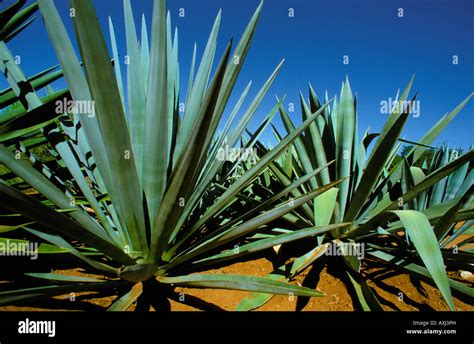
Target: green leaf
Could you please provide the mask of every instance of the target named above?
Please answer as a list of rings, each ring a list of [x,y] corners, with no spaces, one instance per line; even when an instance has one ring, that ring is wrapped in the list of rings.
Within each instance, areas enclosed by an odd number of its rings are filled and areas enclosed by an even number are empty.
[[[22,178],[27,183],[37,190],[61,209],[71,209],[71,199],[67,196],[44,176],[25,161],[24,160],[16,159],[14,154],[9,151],[4,146],[0,144],[0,162],[10,169],[14,174]],[[70,215],[88,231],[101,238],[108,241],[109,239],[103,234],[102,229],[96,222],[81,209],[78,207],[72,207],[78,210]]]
[[[388,134],[388,133],[404,111],[405,103],[407,99],[414,81],[416,75],[413,75],[408,84],[405,88],[402,94],[395,104],[394,112],[392,112],[382,128],[381,135],[382,137]],[[374,148],[369,160],[371,160],[377,149],[384,141],[379,139],[375,144]]]
[[[447,274],[444,265],[443,259],[437,239],[427,218],[422,213],[411,210],[392,211],[397,215],[403,223],[410,239],[413,243],[424,264],[429,272],[448,305],[451,310],[456,310],[453,302]]]
[[[410,166],[408,161],[406,157],[403,157],[403,162],[402,177],[401,182],[402,192],[405,193],[412,189],[415,185],[415,181],[413,175],[412,175]],[[416,198],[413,198],[408,204],[404,206],[404,209],[407,209],[418,210],[418,203]]]
[[[249,49],[251,40],[254,34],[263,3],[261,2],[246,28],[233,54],[234,61],[229,62],[227,67],[217,101],[215,110],[210,122],[210,124],[203,147],[209,147],[217,128],[236,80],[241,69]],[[197,190],[193,192],[191,202],[190,200],[177,224],[177,227],[182,226],[186,219],[192,211],[193,207],[203,194],[208,186],[208,182],[216,175],[212,173],[208,175],[210,179],[201,182]],[[193,228],[190,232],[189,236],[192,236],[197,229]],[[234,63],[236,57],[239,59],[239,63]],[[207,148],[204,148],[201,154],[205,153]],[[218,166],[218,163],[212,166]]]
[[[125,109],[125,102],[123,86],[123,81],[122,74],[120,66],[120,60],[115,33],[113,22],[111,18],[109,16],[109,28],[111,43],[113,57],[114,63],[114,67],[115,75],[117,80],[117,84],[124,109]]]
[[[253,292],[248,296],[241,301],[237,307],[235,311],[249,311],[260,307],[267,303],[270,299],[274,297],[274,294],[264,293]],[[286,279],[284,275],[281,270],[277,270],[267,275],[266,274],[265,278],[273,280],[281,281],[285,281]]]
[[[410,106],[408,106],[406,110],[399,114],[397,118],[393,121],[393,125],[388,128],[384,128],[387,132],[382,132],[371,155],[362,175],[360,182],[351,200],[344,218],[345,221],[351,221],[355,219],[364,205],[368,197],[372,191],[388,161],[389,156],[387,152],[391,151],[396,145],[399,137],[407,121],[410,111]],[[410,104],[414,102],[417,96],[415,96]]]
[[[178,29],[176,26],[175,30],[174,41],[172,37],[171,18],[169,11],[167,17],[167,76],[168,74],[167,82],[168,88],[167,92],[168,96],[168,112],[166,116],[168,129],[167,130],[169,134],[168,139],[167,148],[170,156],[170,160],[173,153],[176,148],[178,133],[181,128],[182,121],[179,115],[179,82],[178,47]],[[172,161],[170,161],[170,165],[172,165]]]
[[[310,237],[323,234],[338,228],[340,228],[348,225],[348,223],[343,223],[341,224],[337,224],[322,226],[317,226],[294,231],[286,234],[276,235],[266,239],[262,239],[248,244],[243,245],[216,255],[205,258],[196,262],[195,264],[199,264],[205,262],[210,262],[214,263],[236,258],[261,251],[275,246],[284,244]]]
[[[229,136],[228,143],[227,141],[228,146],[233,147],[241,136],[245,128],[247,128],[251,118],[255,113],[272,84],[279,72],[282,67],[284,60],[278,64],[278,65],[266,81],[253,100],[236,126],[232,131]],[[275,107],[266,118],[272,117],[276,111]]]
[[[143,154],[143,188],[145,193],[149,216],[153,235],[154,221],[167,184],[167,176],[168,166],[170,158],[168,148],[168,136],[172,134],[168,132],[168,95],[166,91],[168,87],[167,62],[166,8],[165,10],[165,0],[155,0],[153,10],[150,57],[150,64],[149,69],[145,125],[145,132]]]
[[[25,273],[25,275],[30,277],[47,280],[62,283],[71,283],[69,282],[82,283],[86,282],[95,283],[103,283],[107,281],[107,280],[81,276],[75,276],[53,273]]]
[[[225,275],[215,274],[192,274],[192,275],[176,277],[157,277],[159,282],[167,284],[172,284],[176,286],[201,288],[222,289],[227,289],[249,291],[260,292],[274,294],[290,295],[310,297],[317,297],[324,296],[325,294],[308,288],[296,286],[267,278],[250,276],[226,274]]]
[[[53,244],[56,249],[60,248],[61,250],[65,250],[73,256],[89,265],[91,267],[103,273],[110,274],[117,276],[119,272],[118,268],[114,268],[105,264],[92,259],[88,257],[86,257],[84,253],[80,252],[60,236],[46,233],[36,230],[29,228],[25,228],[25,230],[38,237]],[[95,249],[83,247],[83,250],[88,251],[92,251],[93,254]]]
[[[19,11],[4,24],[1,25],[0,35],[0,39],[6,41],[10,38],[7,37],[12,34],[16,30],[26,21],[30,18],[30,16],[36,12],[38,8],[38,3],[34,3],[27,7],[20,11]]]
[[[8,22],[17,14],[24,5],[26,2],[26,0],[16,0],[14,3],[4,9],[4,10],[0,11],[0,29],[3,29]]]
[[[92,101],[90,90],[73,46],[68,36],[66,29],[52,0],[39,0],[38,2],[49,37],[61,66],[66,80],[73,98],[80,101]],[[121,186],[112,176],[106,148],[100,129],[95,111],[93,115],[80,113],[76,114],[74,120],[77,126],[80,121],[80,126],[85,131],[79,130],[78,135],[80,139],[78,147],[83,156],[91,150],[93,157],[93,163],[97,165],[97,169],[93,172],[95,178],[103,190],[106,183],[107,191],[114,200],[120,197],[116,195],[122,191]],[[122,213],[120,209],[122,205],[118,202],[114,202],[112,216],[116,217],[115,210],[118,214]],[[125,222],[122,216],[119,221],[116,221],[120,230]],[[96,173],[100,170],[100,174]]]
[[[6,291],[0,292],[0,305],[5,305],[22,303],[40,300],[60,295],[68,294],[72,292],[96,291],[102,289],[112,288],[123,285],[129,282],[117,281],[112,282],[94,283],[85,283],[61,285],[52,285],[20,289]]]
[[[290,273],[290,276],[293,277],[299,274],[312,264],[319,258],[325,254],[331,244],[332,243],[326,243],[317,246],[305,254],[297,258],[293,261]]]
[[[252,81],[250,81],[244,90],[233,108],[231,113],[222,131],[222,134],[217,144],[216,145],[216,150],[223,145],[224,141],[228,138],[229,134],[229,130],[235,119],[249,91],[252,84]]]
[[[143,71],[143,75],[145,88],[145,92],[147,91],[148,85],[149,68],[150,62],[150,50],[148,38],[147,28],[146,23],[145,16],[143,13],[142,17],[141,36],[140,46],[141,44],[141,60]]]
[[[262,0],[253,15],[243,33],[232,55],[232,59],[229,63],[225,73],[221,91],[217,100],[215,116],[212,119],[210,132],[215,132],[230,96],[238,76],[246,58],[252,39],[253,38],[260,15],[263,4],[263,0]],[[207,147],[212,138],[212,137],[208,135],[205,147]],[[239,63],[235,63],[237,58]]]
[[[298,197],[303,194],[299,192],[295,193],[298,188],[323,170],[333,163],[332,161],[325,166],[321,167],[289,184],[284,189],[262,202],[254,208],[222,226],[221,226],[220,230],[224,230],[240,222],[253,217],[257,214],[262,211],[268,210],[276,201],[291,193]],[[315,198],[315,200],[329,192],[329,191]]]
[[[52,245],[41,243],[37,246],[37,251],[31,252],[30,248],[33,248],[32,244],[37,244],[30,241],[17,239],[4,238],[0,238],[0,247],[1,247],[7,250],[18,250],[23,254],[29,253],[30,254],[58,254],[67,253],[71,252],[67,249],[62,248]],[[4,254],[6,252],[1,252]]]
[[[186,142],[191,134],[200,107],[205,94],[208,79],[211,69],[217,43],[217,37],[219,30],[221,18],[221,12],[220,10],[214,22],[212,30],[209,36],[207,44],[199,67],[195,78],[193,81],[191,92],[186,102],[186,106],[183,120],[174,154],[175,160],[179,158]]]
[[[435,224],[447,214],[447,210],[452,209],[460,200],[460,198],[456,198],[456,199],[438,204],[424,210],[422,212],[428,219],[430,223]],[[453,214],[448,215],[450,216],[452,222],[467,221],[474,213],[474,202],[472,202],[464,207]],[[393,233],[399,231],[403,228],[403,223],[400,221],[393,221],[388,225],[388,230]]]
[[[138,298],[142,293],[143,291],[143,287],[142,283],[138,283],[133,286],[129,292],[125,294],[115,301],[114,302],[107,310],[108,311],[127,311],[130,307]]]
[[[430,145],[434,140],[447,126],[465,106],[470,100],[474,95],[474,93],[472,93],[464,100],[452,111],[444,116],[419,140],[419,143],[426,145]],[[421,146],[415,146],[409,154],[413,154],[414,158],[414,162],[418,161],[426,150],[428,148]]]
[[[197,47],[196,43],[194,43],[193,53],[191,62],[189,75],[188,82],[188,86],[186,96],[186,102],[187,104],[188,100],[191,95],[193,85],[194,81],[195,65],[196,61],[196,57]]]
[[[324,116],[319,116],[316,121],[318,121],[318,125],[313,122],[309,127],[308,133],[308,137],[311,142],[315,157],[316,167],[324,166],[327,162],[326,154],[321,135],[322,131],[319,127],[322,120],[324,123]],[[317,101],[317,106],[312,107],[310,111],[305,101],[303,96],[300,91],[300,100],[302,104],[303,110],[303,118],[305,119],[312,113],[317,111],[321,106],[314,92],[310,84],[310,99],[314,105]],[[326,184],[330,182],[329,173],[326,169],[321,175],[321,180],[320,184]]]
[[[233,240],[250,233],[261,226],[266,224],[299,207],[303,204],[341,183],[341,180],[338,180],[313,191],[296,199],[291,199],[282,203],[274,208],[241,224],[222,232],[218,231],[214,233],[212,238],[207,240],[203,243],[199,244],[188,252],[172,260],[165,268],[169,268],[178,265],[202,253],[223,245]]]
[[[439,241],[443,240],[446,236],[451,228],[454,224],[456,215],[459,211],[468,201],[472,196],[474,191],[474,187],[471,185],[471,192],[467,193],[462,197],[459,200],[455,205],[450,208],[445,208],[445,212],[443,216],[439,218],[433,229],[434,232]]]
[[[83,173],[79,162],[67,141],[59,139],[57,138],[62,136],[60,130],[57,126],[54,126],[45,128],[44,133],[45,135],[54,146],[62,159],[65,163],[67,168],[87,200],[89,205],[95,212],[98,218],[101,222],[108,235],[117,245],[123,246],[126,244],[118,242],[116,234],[112,228],[100,204],[91,188],[89,183]]]
[[[71,4],[76,10],[76,15],[73,19],[79,46],[83,60],[87,79],[92,98],[95,102],[96,113],[111,169],[111,174],[116,184],[120,186],[121,192],[111,193],[112,202],[121,205],[118,214],[122,219],[131,237],[132,252],[138,256],[146,256],[148,250],[145,231],[145,222],[142,205],[142,196],[127,125],[113,69],[102,32],[91,0],[71,0]]]
[[[447,176],[436,183],[432,188],[430,194],[430,200],[429,200],[431,204],[436,204],[442,202],[443,196],[445,192],[448,178]],[[444,150],[439,151],[440,153],[439,167],[446,165],[449,161],[449,149],[446,145],[446,150],[442,149]]]
[[[209,89],[204,99],[203,104],[196,118],[195,127],[174,169],[166,192],[158,212],[154,220],[154,227],[152,233],[152,238],[151,253],[146,262],[151,263],[155,260],[161,260],[163,253],[167,247],[170,237],[183,210],[182,207],[176,207],[179,197],[187,195],[194,186],[194,181],[200,166],[204,165],[198,153],[202,150],[207,130],[209,131],[210,119],[214,113],[218,91],[221,86],[227,60],[229,56],[231,45],[231,41],[227,46],[223,56],[220,61],[214,77],[211,82]]]
[[[323,113],[324,109],[330,104],[325,104],[323,107],[310,117],[298,128],[291,133],[281,141],[270,151],[264,156],[242,176],[228,188],[228,190],[210,207],[207,210],[204,214],[177,244],[179,246],[185,242],[190,237],[208,220],[223,210],[224,206],[232,200],[234,196],[242,190],[255,178],[282,152],[295,140],[302,131],[308,127],[310,123],[314,121],[316,117]]]
[[[137,34],[130,0],[125,0],[124,5],[127,51],[129,61],[127,71],[128,106],[130,119],[130,129],[133,149],[136,160],[138,177],[141,185],[143,166],[143,152],[145,125],[146,97],[144,79],[139,44],[137,40]]]
[[[448,176],[447,186],[444,195],[443,202],[450,200],[456,197],[457,193],[460,191],[463,184],[466,181],[470,178],[472,178],[472,175],[468,174],[469,170],[469,163],[465,164]]]
[[[428,147],[434,140],[446,127],[456,116],[464,107],[470,100],[474,94],[472,93],[451,112],[440,119],[419,141],[419,145],[415,145],[412,149],[408,154],[408,156],[413,156],[413,162],[417,162],[422,157],[424,152],[428,149]],[[401,171],[401,166],[400,162],[394,169],[390,178],[391,181],[394,182],[400,177]]]
[[[462,234],[473,234],[474,224],[474,220],[471,219],[467,219],[465,223],[443,242],[442,246],[443,248],[450,244],[451,243]]]
[[[272,163],[268,164],[270,170],[281,184],[287,188],[293,184],[291,180],[277,163]],[[307,204],[303,204],[301,209],[310,223],[314,223],[314,210]],[[301,196],[304,192],[309,191],[309,188],[304,184],[301,185],[302,193],[299,188],[292,188],[291,193],[293,197],[297,197]],[[304,176],[299,179],[304,178],[306,179],[306,176],[313,176],[313,172]],[[298,170],[297,165],[292,166]],[[333,163],[335,161],[331,161],[328,166]],[[302,173],[297,173],[298,176]]]
[[[34,88],[32,89],[38,90],[48,85],[57,80],[63,76],[63,74],[61,70],[53,72],[58,66],[53,66],[29,78],[28,78],[27,82]],[[19,100],[15,91],[11,88],[0,92],[0,108],[3,108],[13,104]],[[3,118],[4,114],[2,112],[1,117]],[[45,98],[47,99],[52,96],[50,96]]]
[[[51,97],[42,105],[39,106],[34,109],[29,111],[22,115],[12,119],[0,126],[0,142],[2,142],[20,137],[50,124],[63,113],[57,111],[57,101],[61,102],[70,100],[69,91],[65,90],[56,93]]]
[[[363,310],[366,311],[383,311],[383,308],[380,303],[376,296],[371,289],[367,284],[362,275],[358,273],[354,273],[355,277],[352,276],[350,272],[347,272],[350,280],[354,287],[357,296]]]
[[[315,224],[320,226],[324,226],[329,224],[332,218],[336,205],[337,201],[337,197],[339,189],[337,188],[333,188],[319,196],[314,199],[314,214]]]
[[[30,84],[27,83],[27,80],[23,72],[15,60],[11,52],[6,45],[4,41],[0,41],[0,71],[5,77],[11,88],[17,96],[22,106],[26,109],[31,110],[41,105],[42,105],[41,101],[34,91]]]
[[[421,168],[414,166],[410,166],[410,171],[413,178],[414,184],[415,185],[419,184],[426,176]]]
[[[307,150],[301,137],[297,137],[294,141],[294,147],[297,153],[302,168],[305,174],[309,174],[314,168]],[[295,129],[294,125],[285,109],[280,105],[280,115],[286,130],[289,133],[293,132]],[[310,181],[311,188],[317,188],[318,184],[316,178],[312,178]],[[310,124],[310,126],[315,123],[314,122]]]
[[[0,225],[0,233],[4,233],[16,230],[24,227],[25,226],[35,223],[33,222],[27,222],[29,223],[24,223],[17,225]]]
[[[422,192],[428,189],[440,180],[447,176],[465,163],[474,159],[474,150],[470,150],[461,156],[429,174],[427,177],[420,182],[413,188],[401,196],[403,203],[409,202],[411,200]],[[371,213],[369,220],[354,228],[348,234],[351,238],[356,237],[376,227],[387,220],[387,211],[393,210],[398,208],[399,200],[391,201],[387,194],[386,196],[386,200],[378,205],[376,210]]]
[[[98,248],[104,253],[109,255],[118,261],[129,265],[132,261],[124,252],[108,241],[92,232],[86,230],[76,222],[64,215],[44,205],[35,199],[20,192],[8,186],[0,181],[0,204],[4,209],[8,209],[13,212],[22,214],[26,218],[35,221],[52,230],[66,235],[70,237],[83,242],[90,246]]]
[[[351,161],[355,128],[355,112],[354,101],[347,77],[346,80],[342,88],[338,113],[338,122],[337,126],[338,130],[337,137],[337,157],[336,161],[337,173],[336,177],[340,179],[347,177],[351,174]],[[350,180],[346,179],[339,187],[339,197],[340,219],[344,218],[346,206],[349,202],[349,188]]]

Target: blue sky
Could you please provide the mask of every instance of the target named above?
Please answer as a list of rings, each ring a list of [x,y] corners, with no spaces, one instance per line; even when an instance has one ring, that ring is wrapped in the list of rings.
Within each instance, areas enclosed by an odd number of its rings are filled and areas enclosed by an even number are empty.
[[[404,87],[412,75],[416,74],[413,91],[419,91],[420,116],[409,120],[404,132],[405,139],[417,140],[443,115],[451,110],[474,90],[474,2],[469,0],[396,0],[266,0],[253,43],[229,105],[230,109],[248,82],[253,81],[250,97],[254,95],[279,62],[285,57],[284,66],[253,121],[254,128],[274,105],[274,95],[287,95],[286,103],[293,102],[297,108],[293,116],[299,122],[299,91],[307,92],[307,84],[311,83],[321,98],[326,89],[331,97],[339,93],[341,83],[347,74],[352,90],[358,98],[359,131],[363,132],[370,125],[372,133],[379,131],[388,116],[380,113],[380,102],[396,95],[397,89]],[[198,57],[202,53],[217,12],[222,9],[222,18],[218,49],[219,57],[230,37],[238,39],[259,2],[258,0],[168,0],[173,26],[179,29],[179,55],[181,71],[181,88],[185,90],[193,44],[198,43]],[[29,76],[57,63],[41,20],[37,20],[30,28],[8,44],[13,53],[22,57],[22,68]],[[452,146],[467,148],[472,144],[474,101],[470,102],[434,144],[440,144],[446,141]],[[107,17],[111,16],[114,22],[121,55],[125,56],[125,45],[122,0],[94,0],[99,18],[108,37]],[[152,0],[131,0],[137,24],[143,12],[151,22]],[[55,0],[56,4],[73,36],[73,30],[68,13],[68,0]],[[185,18],[178,17],[179,8],[185,8]],[[344,54],[349,56],[349,65],[342,64]],[[453,55],[458,55],[459,64],[452,64]],[[398,8],[403,8],[403,18],[398,17]],[[289,17],[289,8],[294,9],[294,17]],[[1,89],[7,86],[3,78],[0,82]],[[269,132],[263,139],[270,140],[271,136]]]

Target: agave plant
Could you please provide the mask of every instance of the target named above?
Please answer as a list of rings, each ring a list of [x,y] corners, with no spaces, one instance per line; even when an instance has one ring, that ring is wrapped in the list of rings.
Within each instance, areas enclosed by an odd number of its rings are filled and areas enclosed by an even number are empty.
[[[294,212],[296,218],[314,226],[326,226],[330,224],[348,224],[330,232],[326,231],[318,232],[315,248],[291,262],[288,267],[282,266],[268,277],[280,280],[290,280],[336,247],[343,254],[348,280],[353,286],[361,307],[366,310],[382,310],[381,306],[375,294],[367,284],[360,272],[362,261],[356,257],[357,245],[365,250],[365,255],[395,266],[435,284],[440,290],[450,309],[454,309],[451,293],[452,288],[473,298],[474,290],[461,283],[448,278],[443,262],[453,258],[453,254],[440,248],[455,238],[456,234],[443,241],[452,231],[457,221],[468,221],[455,233],[462,233],[472,226],[472,183],[470,171],[474,154],[472,150],[449,161],[447,155],[438,155],[426,175],[412,164],[419,163],[425,152],[436,137],[468,102],[472,94],[450,113],[445,116],[418,142],[410,142],[414,145],[404,160],[396,161],[397,153],[404,141],[400,136],[410,113],[410,108],[417,95],[408,103],[407,98],[413,82],[413,77],[402,94],[380,133],[371,133],[367,130],[362,140],[358,140],[356,101],[352,94],[348,80],[343,83],[339,102],[335,100],[332,107],[327,107],[293,144],[291,149],[271,166],[271,182],[281,185],[275,189],[286,188],[304,175],[311,177],[291,193],[293,198],[336,179],[342,182]],[[309,103],[301,94],[302,116],[304,120],[321,109],[321,104],[310,84]],[[249,310],[260,306],[270,299],[271,295],[253,294],[239,305],[238,310]],[[286,131],[291,134],[295,129],[295,125],[283,106],[279,106],[280,114]],[[464,267],[472,260],[471,251],[463,251],[454,260]],[[283,230],[290,232],[301,226],[301,222],[293,221]],[[278,240],[279,233],[270,233],[267,240]],[[310,176],[311,171],[320,168],[324,169],[319,175]],[[277,139],[282,140],[278,130],[273,127]],[[260,151],[265,154],[267,149],[260,144]]]
[[[0,116],[0,141],[8,144],[12,142],[11,140],[18,138],[26,139],[39,133],[39,129],[52,122],[56,118],[60,116],[53,111],[44,111],[28,112],[28,104],[27,95],[30,90],[26,87],[30,87],[35,90],[41,89],[62,77],[62,72],[57,70],[58,66],[54,66],[43,71],[27,79],[25,84],[19,79],[20,75],[15,75],[6,73],[8,69],[6,64],[8,60],[17,62],[11,55],[6,45],[10,41],[15,38],[33,22],[37,18],[34,15],[38,8],[36,3],[22,9],[27,0],[18,0],[0,13],[1,18],[0,25],[0,49],[1,59],[0,66],[2,71],[7,77],[7,81],[14,84],[15,88],[9,88],[0,92],[0,109],[2,109]],[[66,89],[61,91],[41,98],[42,105],[43,104],[51,109],[55,100],[68,96]],[[20,97],[16,96],[21,93]]]
[[[8,170],[0,184],[2,219],[15,218],[17,224],[1,227],[12,233],[34,236],[43,241],[40,253],[72,254],[86,270],[102,273],[102,278],[72,276],[56,273],[27,273],[28,277],[38,279],[39,286],[25,288],[8,285],[7,291],[0,291],[0,304],[29,301],[77,291],[122,288],[126,291],[111,305],[110,310],[127,310],[152,285],[170,291],[159,296],[171,295],[173,287],[220,288],[305,296],[321,296],[321,292],[265,277],[193,273],[221,262],[231,251],[239,256],[343,226],[339,224],[308,228],[275,241],[250,239],[255,232],[337,185],[340,181],[328,182],[289,202],[281,198],[306,181],[307,176],[271,198],[252,194],[254,182],[326,108],[327,104],[310,116],[277,145],[233,179],[224,160],[216,158],[221,147],[236,146],[281,67],[277,67],[255,97],[237,125],[231,127],[249,90],[248,86],[235,106],[220,136],[216,132],[246,56],[263,4],[258,7],[232,54],[230,42],[211,76],[221,15],[217,16],[196,73],[196,48],[192,60],[184,113],[180,115],[180,101],[177,32],[172,36],[170,16],[166,14],[165,0],[154,1],[150,41],[144,18],[139,43],[130,1],[124,1],[127,54],[127,83],[123,82],[113,23],[109,20],[112,60],[106,47],[106,42],[90,0],[71,0],[74,26],[82,61],[78,57],[52,0],[39,0],[38,5],[62,70],[53,75],[51,70],[32,78],[27,79],[2,41],[2,68],[11,86],[7,93],[24,106],[22,114],[9,113],[11,121],[0,146],[0,163]],[[56,95],[50,87],[48,97],[41,99],[36,91],[63,74],[69,88]],[[45,145],[49,157],[56,166],[56,171],[32,150],[39,143]],[[57,112],[58,100],[74,100],[73,107]],[[275,114],[281,102],[270,113],[260,127],[268,127],[268,119]],[[87,111],[80,104],[93,104],[92,111]],[[323,171],[322,167],[310,173],[312,177]],[[20,178],[15,182],[7,181],[7,177]],[[256,213],[255,203],[261,203]]]
[[[466,246],[472,241],[472,236],[460,241],[461,235],[472,234],[473,202],[473,177],[472,164],[466,163],[404,205],[405,209],[417,210],[423,213],[433,226],[433,230],[443,254],[445,263],[448,267],[470,269],[469,258],[471,253]],[[455,161],[463,151],[459,149],[450,149],[445,144],[430,157],[421,162],[422,167],[412,166],[409,161],[413,155],[408,155],[404,160],[401,183],[403,192],[408,192],[426,178],[426,174],[430,174],[451,162]],[[400,222],[393,222],[388,227],[390,232],[397,231],[400,226]]]

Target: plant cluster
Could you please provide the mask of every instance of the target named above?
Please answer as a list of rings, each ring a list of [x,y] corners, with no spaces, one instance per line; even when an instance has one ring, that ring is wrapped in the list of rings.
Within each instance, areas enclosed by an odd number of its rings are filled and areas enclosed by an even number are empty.
[[[281,61],[244,110],[243,106],[251,88],[250,82],[235,104],[228,104],[253,38],[263,4],[259,5],[236,45],[231,39],[221,55],[216,56],[221,14],[217,15],[200,61],[194,48],[186,90],[180,89],[177,29],[174,33],[164,0],[154,0],[150,33],[144,17],[138,31],[130,0],[124,0],[127,75],[123,75],[113,21],[109,18],[108,38],[101,29],[91,0],[69,0],[76,41],[70,37],[52,0],[41,0],[25,8],[26,0],[18,0],[0,14],[0,68],[10,87],[0,92],[0,222],[1,244],[38,242],[38,257],[53,257],[58,263],[64,255],[74,258],[78,266],[101,277],[67,275],[59,272],[23,272],[0,290],[0,305],[23,303],[76,292],[104,290],[118,297],[107,310],[127,310],[138,301],[157,297],[176,299],[175,287],[213,288],[243,290],[253,293],[239,304],[238,311],[258,308],[276,294],[310,297],[323,296],[324,292],[290,282],[324,256],[337,255],[363,310],[382,310],[382,306],[360,269],[365,263],[375,260],[437,286],[450,309],[454,311],[453,290],[472,298],[474,289],[447,276],[450,269],[469,269],[472,263],[472,218],[473,149],[464,152],[430,145],[470,100],[472,93],[450,113],[441,118],[420,140],[405,148],[401,135],[417,96],[409,99],[413,78],[397,100],[381,131],[358,137],[357,103],[346,78],[339,97],[320,99],[310,85],[308,99],[301,95],[301,119],[300,124],[286,112],[282,96],[253,133],[248,127],[283,65]],[[59,64],[28,78],[6,45],[30,25],[39,9]],[[309,243],[312,249],[286,262],[267,277],[204,273],[209,269],[242,260],[245,256],[303,242]],[[261,134],[271,127],[278,143],[273,147],[261,143]],[[240,152],[251,152],[252,159],[227,159],[221,155],[231,150],[241,158]],[[279,113],[286,133],[280,133],[273,121]],[[52,84],[63,77],[68,88],[54,90]],[[224,112],[231,106],[226,122]],[[106,46],[110,38],[111,53]]]

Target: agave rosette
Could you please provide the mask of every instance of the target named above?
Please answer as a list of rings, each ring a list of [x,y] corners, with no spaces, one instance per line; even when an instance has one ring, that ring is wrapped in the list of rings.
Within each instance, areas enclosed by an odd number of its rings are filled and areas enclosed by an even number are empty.
[[[257,9],[232,53],[230,41],[211,75],[221,17],[217,16],[199,65],[194,51],[186,97],[184,114],[180,114],[180,103],[177,31],[173,36],[163,0],[154,1],[150,40],[144,18],[139,42],[130,1],[124,1],[127,54],[127,83],[123,81],[113,22],[109,19],[109,29],[112,46],[112,59],[91,1],[71,1],[71,12],[82,63],[76,55],[73,45],[52,0],[40,0],[38,4],[68,88],[54,98],[40,99],[37,90],[53,81],[51,71],[44,72],[50,79],[33,87],[34,80],[26,78],[3,42],[4,66],[14,78],[8,80],[17,99],[22,100],[27,116],[35,112],[51,116],[34,127],[27,120],[22,132],[5,139],[0,147],[0,161],[8,170],[7,176],[20,178],[20,184],[33,192],[23,192],[3,177],[0,185],[1,207],[6,217],[15,217],[25,221],[7,228],[13,233],[21,231],[44,241],[42,253],[71,254],[81,262],[81,266],[104,275],[99,279],[51,273],[30,273],[26,275],[39,281],[41,285],[30,288],[15,288],[0,292],[0,304],[24,302],[72,292],[122,287],[126,290],[109,309],[127,310],[151,284],[171,291],[175,287],[219,288],[307,296],[321,296],[321,292],[262,277],[192,273],[219,261],[213,258],[203,264],[206,258],[213,257],[227,247],[233,248],[258,229],[328,190],[334,183],[313,190],[293,203],[276,199],[270,200],[272,205],[251,219],[235,221],[235,208],[244,213],[252,211],[255,200],[245,192],[259,176],[324,109],[315,114],[236,179],[227,176],[225,161],[216,157],[221,147],[237,144],[282,65],[278,65],[246,110],[237,125],[231,126],[248,92],[248,87],[235,106],[222,136],[216,132],[234,85],[247,55],[260,13],[262,4]],[[58,171],[54,171],[32,151],[31,138],[45,144]],[[75,106],[59,114],[51,108],[63,99],[82,104],[93,104],[93,112]],[[261,242],[258,251],[267,248],[269,242]],[[18,156],[14,150],[19,147],[23,153]]]

